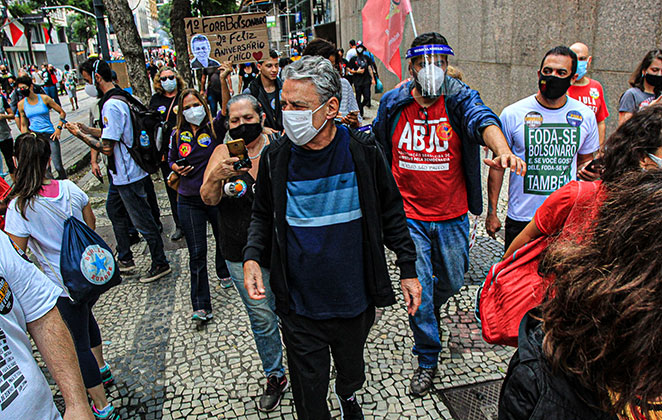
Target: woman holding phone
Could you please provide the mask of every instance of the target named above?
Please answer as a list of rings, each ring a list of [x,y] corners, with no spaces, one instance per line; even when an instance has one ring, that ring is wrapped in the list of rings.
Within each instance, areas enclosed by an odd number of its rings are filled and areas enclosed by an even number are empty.
[[[170,148],[168,158],[169,167],[180,177],[177,187],[178,197],[178,214],[189,252],[189,264],[191,275],[191,297],[193,309],[192,320],[206,322],[212,318],[212,311],[207,266],[207,222],[211,224],[216,243],[216,271],[223,288],[231,287],[232,283],[219,242],[219,212],[217,207],[205,205],[200,196],[200,189],[207,164],[216,146],[221,143],[226,131],[222,119],[213,119],[206,101],[200,93],[193,89],[186,89],[181,94],[178,102],[177,123],[170,140]]]

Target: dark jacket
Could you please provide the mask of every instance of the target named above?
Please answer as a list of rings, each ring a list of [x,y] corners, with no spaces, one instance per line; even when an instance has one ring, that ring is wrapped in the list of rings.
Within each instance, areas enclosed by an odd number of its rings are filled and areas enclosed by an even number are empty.
[[[618,420],[616,416],[604,412],[598,408],[593,394],[574,379],[561,373],[552,373],[550,365],[545,358],[542,351],[542,343],[544,336],[540,322],[531,315],[536,312],[530,312],[523,319],[520,325],[518,343],[518,349],[511,359],[506,377],[502,386],[499,404],[499,420]]]
[[[366,289],[373,304],[379,307],[392,305],[396,302],[385,258],[384,245],[394,251],[397,257],[396,264],[400,269],[401,278],[416,278],[415,262],[416,258],[415,247],[408,231],[402,199],[384,155],[370,134],[350,130],[350,150],[354,162],[358,185],[360,205],[363,217],[363,247]],[[286,234],[286,185],[292,143],[284,134],[280,139],[270,144],[264,152],[260,161],[259,176],[256,183],[255,196],[247,244],[244,250],[244,260],[261,260],[263,252],[271,242],[271,271],[270,284],[275,297],[277,310],[287,314],[290,309],[289,293],[287,277]]]
[[[442,88],[449,123],[461,140],[462,146],[462,166],[466,181],[468,208],[475,215],[481,214],[483,209],[482,200],[480,147],[485,145],[482,138],[482,130],[490,125],[498,125],[501,129],[501,123],[497,115],[483,103],[478,92],[471,89],[459,80],[446,76]],[[411,94],[412,82],[408,82],[397,89],[389,91],[382,97],[377,116],[374,120],[372,130],[378,141],[383,147],[390,163],[392,159],[392,137],[399,117],[404,107],[414,101]]]
[[[261,81],[261,77],[257,76],[248,86],[246,90],[259,101],[266,116],[264,123],[264,127],[268,127],[280,132],[283,131],[282,118],[282,113],[280,101],[280,94],[282,87],[282,82],[278,77],[275,81],[276,90],[275,107],[275,111],[271,106],[269,99]]]

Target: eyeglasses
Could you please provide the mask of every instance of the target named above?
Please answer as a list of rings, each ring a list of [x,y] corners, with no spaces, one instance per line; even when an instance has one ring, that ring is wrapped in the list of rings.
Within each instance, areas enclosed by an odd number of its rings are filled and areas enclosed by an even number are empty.
[[[165,82],[167,80],[174,80],[175,78],[175,76],[173,75],[170,76],[160,77],[160,80],[161,82]]]
[[[427,108],[422,108],[418,110],[419,118],[423,119],[424,117],[425,122],[423,128],[423,137],[424,137],[428,136],[428,132],[429,124]]]

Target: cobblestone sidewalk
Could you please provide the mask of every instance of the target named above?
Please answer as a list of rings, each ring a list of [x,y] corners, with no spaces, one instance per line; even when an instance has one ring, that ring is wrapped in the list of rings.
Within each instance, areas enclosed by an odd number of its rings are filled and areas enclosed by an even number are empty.
[[[159,419],[295,419],[291,391],[286,393],[279,409],[267,414],[258,412],[255,405],[264,385],[260,362],[243,305],[235,288],[221,289],[216,278],[210,275],[215,319],[198,331],[190,320],[189,274],[188,257],[184,240],[173,244],[164,236],[173,273],[153,284],[140,284],[136,277],[125,278],[122,284],[105,294],[94,307],[103,336],[105,357],[112,367],[117,382],[109,388],[111,400],[120,410],[122,419],[154,420]],[[367,380],[359,396],[366,419],[451,419],[451,413],[441,399],[441,390],[457,386],[498,379],[504,376],[512,349],[489,345],[484,342],[473,314],[475,294],[489,266],[502,254],[503,244],[486,236],[482,217],[478,225],[476,246],[471,250],[471,264],[461,291],[443,307],[441,328],[444,346],[440,368],[434,383],[435,391],[423,398],[412,398],[407,393],[410,378],[417,364],[411,352],[413,342],[401,293],[397,305],[383,310],[370,333],[365,354]],[[105,187],[87,175],[81,182],[90,195],[97,218],[98,229],[107,238],[110,233],[110,224],[105,214]],[[144,241],[133,247],[140,272],[148,268],[149,254]],[[168,217],[170,212],[162,182],[155,179],[163,216]],[[332,394],[333,379],[328,400],[335,418],[339,418],[338,404]],[[389,252],[390,267],[395,288],[399,291],[393,257]],[[214,249],[213,237],[209,231],[209,250]],[[214,273],[213,258],[208,258],[210,273]],[[57,401],[59,397],[57,389],[53,386]]]

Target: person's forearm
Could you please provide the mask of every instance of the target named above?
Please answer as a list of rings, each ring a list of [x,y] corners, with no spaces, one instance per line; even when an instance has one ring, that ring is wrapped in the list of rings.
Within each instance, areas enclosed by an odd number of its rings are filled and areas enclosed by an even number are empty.
[[[88,402],[86,392],[70,332],[64,323],[58,311],[56,306],[40,318],[27,324],[27,328],[46,364],[50,373],[61,391],[67,409],[75,407],[87,407]]]
[[[223,116],[227,116],[226,111],[227,104],[231,98],[230,89],[229,87],[227,77],[221,84],[221,106],[222,104],[221,112]]]
[[[503,259],[505,259],[512,255],[514,252],[531,241],[543,235],[543,233],[537,228],[534,217],[527,225],[514,239],[504,254]]]
[[[88,132],[89,130],[89,135],[90,135],[97,138],[101,138],[102,134],[102,130],[101,128],[91,127],[87,127]]]
[[[488,176],[488,209],[487,211],[488,215],[496,215],[499,197],[503,181],[504,171],[501,171],[490,168]]]
[[[76,136],[90,147],[95,150],[103,153],[103,144],[102,140],[99,139],[83,133],[79,132],[80,133]]]
[[[501,130],[497,125],[489,125],[483,129],[482,136],[485,144],[497,157],[505,153],[512,153],[510,148],[507,143],[506,139]]]
[[[606,124],[604,120],[597,124],[598,130],[599,138],[600,150],[603,147],[606,133]]]
[[[206,205],[214,206],[218,204],[221,200],[223,187],[225,183],[225,180],[218,179],[214,179],[211,177],[204,181],[200,189],[201,198]]]

